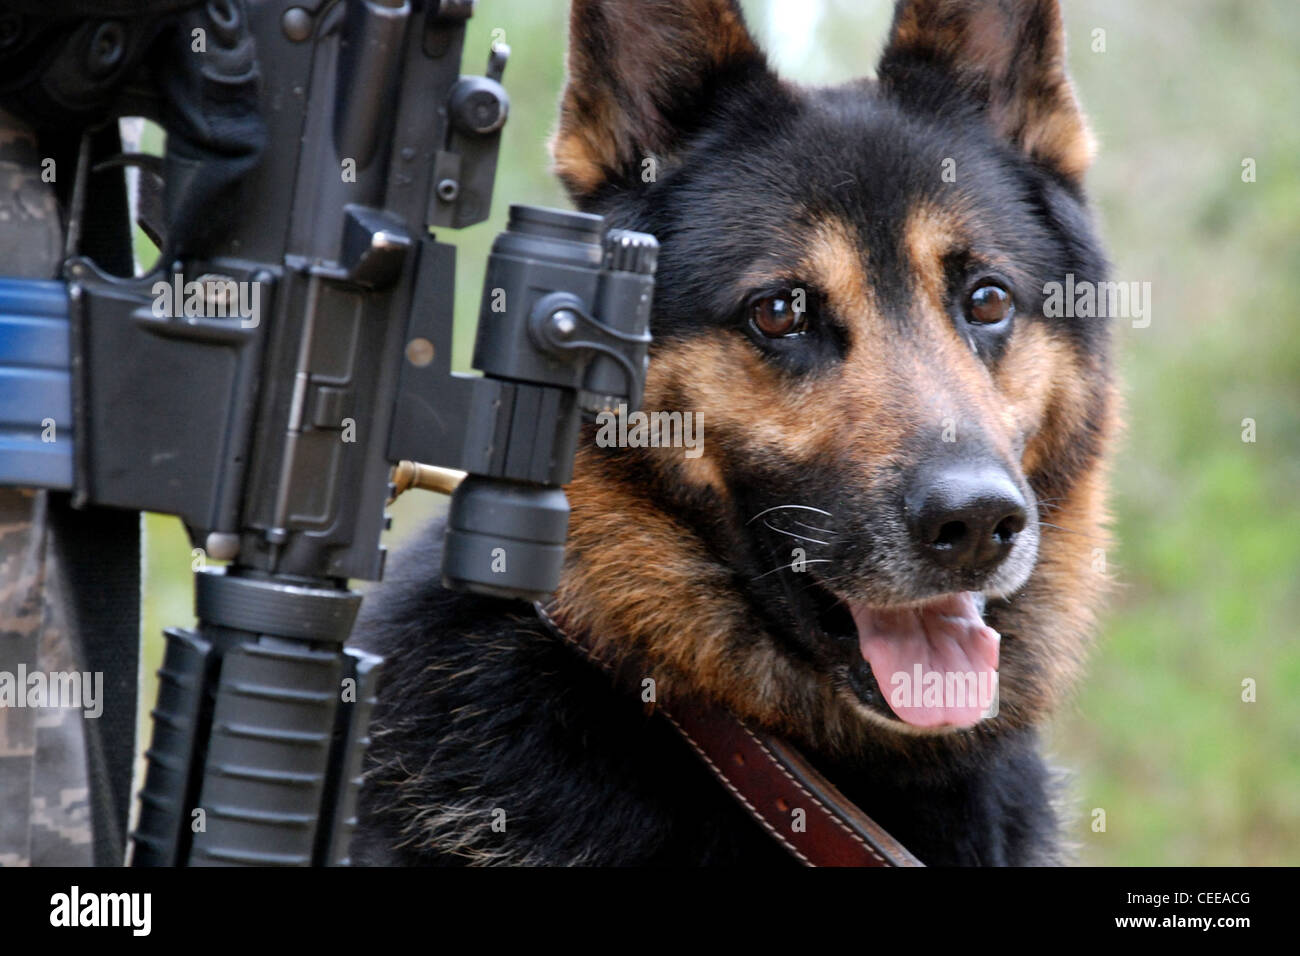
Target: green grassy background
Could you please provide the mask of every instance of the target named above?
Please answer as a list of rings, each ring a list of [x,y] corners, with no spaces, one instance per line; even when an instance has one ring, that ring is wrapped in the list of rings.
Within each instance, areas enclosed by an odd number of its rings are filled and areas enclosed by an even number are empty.
[[[1097,864],[1300,864],[1300,459],[1300,331],[1295,298],[1300,271],[1300,5],[1285,0],[1076,0],[1066,3],[1072,72],[1103,148],[1089,182],[1115,262],[1114,278],[1152,283],[1151,327],[1117,329],[1129,425],[1114,468],[1117,551],[1107,559],[1119,582],[1090,671],[1076,700],[1051,728],[1052,752],[1074,772],[1073,795],[1081,814],[1073,833],[1083,862]],[[466,368],[485,254],[510,201],[563,205],[562,195],[547,173],[545,146],[563,77],[564,0],[484,0],[470,26],[465,69],[480,72],[495,28],[514,49],[505,79],[512,98],[492,221],[448,238],[460,245],[456,363]],[[744,0],[751,21],[783,73],[803,82],[835,82],[872,72],[890,13],[884,0]],[[161,626],[192,621],[189,545],[176,519],[150,515],[146,613],[149,677],[158,659]],[[412,533],[438,500],[408,496],[394,508],[396,534]],[[1257,182],[1242,183],[1240,165],[1247,156],[1257,161]],[[1240,700],[1246,677],[1258,683],[1255,704]],[[1241,441],[1244,418],[1256,421],[1256,442]],[[1106,832],[1090,828],[1095,807],[1106,811]],[[1094,29],[1105,29],[1106,52],[1092,51]]]

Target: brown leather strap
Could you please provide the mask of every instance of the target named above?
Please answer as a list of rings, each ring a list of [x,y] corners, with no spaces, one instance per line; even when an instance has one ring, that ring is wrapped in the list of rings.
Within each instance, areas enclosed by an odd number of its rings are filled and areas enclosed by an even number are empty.
[[[775,839],[800,862],[808,866],[923,866],[911,853],[841,793],[790,744],[774,736],[752,729],[725,709],[698,700],[677,699],[670,702],[659,701],[655,709],[671,723],[735,799]],[[544,605],[536,604],[537,613],[546,626],[608,672],[614,668],[593,652],[587,642],[564,630]]]

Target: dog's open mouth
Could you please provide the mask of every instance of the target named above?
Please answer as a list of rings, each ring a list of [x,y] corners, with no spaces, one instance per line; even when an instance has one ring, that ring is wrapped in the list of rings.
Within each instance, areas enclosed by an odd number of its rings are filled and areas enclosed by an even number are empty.
[[[1001,635],[983,620],[984,596],[976,591],[949,593],[922,603],[905,606],[881,607],[824,596],[834,603],[819,616],[826,632],[839,636],[847,652],[852,654],[859,679],[853,681],[861,702],[914,728],[932,730],[968,728],[996,713]]]
[[[901,720],[918,728],[971,727],[989,714],[996,701],[1000,635],[983,621],[981,594],[960,591],[914,607],[881,609],[861,604],[848,605],[858,632],[859,648],[892,712]]]

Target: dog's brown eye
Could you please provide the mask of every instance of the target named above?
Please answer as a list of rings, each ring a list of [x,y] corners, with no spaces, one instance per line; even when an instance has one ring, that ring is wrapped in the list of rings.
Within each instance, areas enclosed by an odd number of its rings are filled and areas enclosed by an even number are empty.
[[[764,335],[770,338],[780,338],[802,332],[806,324],[808,313],[807,294],[805,290],[797,289],[765,296],[754,302],[751,308],[751,320],[755,328]]]
[[[1014,307],[1010,293],[1000,286],[992,284],[984,284],[975,289],[969,296],[966,310],[968,320],[982,324],[997,324],[1012,315]]]

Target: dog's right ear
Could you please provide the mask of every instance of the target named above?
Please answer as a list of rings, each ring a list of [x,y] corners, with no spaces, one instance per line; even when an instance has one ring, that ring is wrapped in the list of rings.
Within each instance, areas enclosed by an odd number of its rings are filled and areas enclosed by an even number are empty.
[[[1067,72],[1065,29],[1058,0],[898,0],[889,41],[877,70],[882,88],[933,113],[958,100],[974,105],[998,135],[1069,182],[1079,184],[1096,148]]]
[[[721,92],[755,73],[767,74],[765,60],[745,25],[737,0],[572,0],[567,85],[563,98],[559,126],[551,144],[555,170],[579,207],[589,204],[603,187],[639,185],[671,163],[685,139],[698,128]]]

